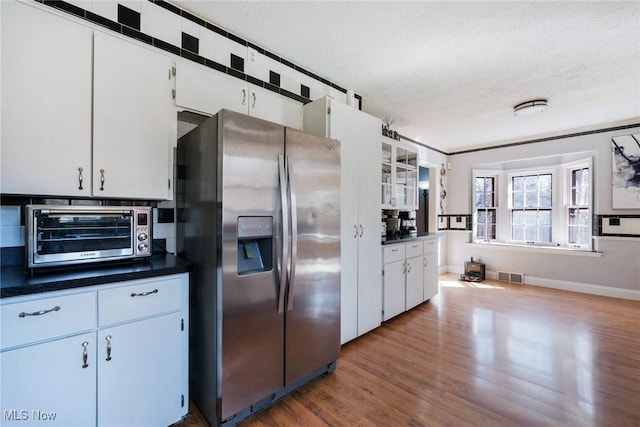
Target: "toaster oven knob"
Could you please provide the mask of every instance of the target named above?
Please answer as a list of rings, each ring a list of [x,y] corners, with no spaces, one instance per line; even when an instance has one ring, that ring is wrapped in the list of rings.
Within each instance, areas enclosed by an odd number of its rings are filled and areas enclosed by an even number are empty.
[[[146,251],[146,250],[148,247],[149,246],[145,243],[140,243],[138,246],[138,250],[142,252]]]
[[[143,241],[148,239],[148,235],[145,233],[142,233],[138,234],[138,239],[139,241]]]

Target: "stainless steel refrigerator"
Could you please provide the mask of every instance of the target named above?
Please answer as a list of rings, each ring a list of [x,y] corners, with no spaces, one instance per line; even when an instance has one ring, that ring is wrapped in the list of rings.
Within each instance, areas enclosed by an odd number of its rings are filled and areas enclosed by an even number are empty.
[[[233,425],[317,377],[333,371],[340,351],[340,146],[338,141],[307,134],[269,122],[226,110],[222,110],[178,140],[177,228],[179,254],[194,263],[190,289],[190,396],[211,425]]]

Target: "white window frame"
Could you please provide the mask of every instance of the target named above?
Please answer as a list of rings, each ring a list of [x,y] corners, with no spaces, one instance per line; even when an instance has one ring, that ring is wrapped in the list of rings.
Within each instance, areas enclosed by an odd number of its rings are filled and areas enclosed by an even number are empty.
[[[591,250],[593,245],[592,233],[593,203],[593,194],[594,180],[593,163],[591,158],[585,160],[576,162],[568,163],[563,165],[564,182],[563,215],[565,234],[565,246],[578,249]],[[589,237],[587,242],[575,244],[569,242],[569,210],[573,208],[584,208],[588,209],[589,215],[588,228],[587,233]],[[572,172],[584,168],[589,169],[589,182],[588,205],[572,205]]]
[[[499,231],[500,225],[501,185],[501,171],[479,170],[478,171],[474,171],[472,180],[471,203],[473,208],[472,229],[473,241],[478,242],[490,242],[499,240],[500,230]],[[475,205],[475,186],[476,178],[494,178],[494,206],[496,218],[496,237],[493,239],[478,239],[477,235],[478,213],[478,209]],[[479,208],[483,210],[487,208]]]
[[[589,239],[588,243],[577,245],[569,243],[569,210],[571,206],[571,171],[587,167],[590,173],[589,192],[589,216],[593,219],[594,209],[594,189],[595,175],[592,156],[577,161],[542,167],[498,170],[492,169],[474,169],[472,175],[470,201],[473,214],[473,227],[472,238],[475,243],[497,243],[521,246],[546,247],[557,247],[576,250],[591,251],[593,247],[593,239]],[[512,186],[512,177],[517,176],[529,175],[552,174],[552,242],[529,244],[525,242],[511,240]],[[496,224],[496,240],[477,239],[477,209],[475,205],[475,181],[477,177],[493,177],[495,186]],[[588,235],[592,236],[592,220],[590,220]]]

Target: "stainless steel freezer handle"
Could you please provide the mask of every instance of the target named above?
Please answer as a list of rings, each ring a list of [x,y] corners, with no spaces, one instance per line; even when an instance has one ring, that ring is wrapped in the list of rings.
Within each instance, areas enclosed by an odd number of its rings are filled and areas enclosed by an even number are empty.
[[[280,275],[279,292],[277,308],[278,313],[283,313],[284,307],[287,268],[289,255],[288,252],[288,234],[289,228],[288,221],[287,198],[287,185],[285,161],[284,155],[278,155],[279,169],[279,176],[280,192],[282,215],[282,248],[280,264]]]
[[[290,206],[291,216],[291,254],[289,279],[288,302],[288,311],[293,310],[293,299],[295,280],[295,275],[297,256],[297,210],[296,195],[292,171],[292,164],[289,160],[289,156],[288,155],[286,164],[287,170],[287,175],[289,187]]]

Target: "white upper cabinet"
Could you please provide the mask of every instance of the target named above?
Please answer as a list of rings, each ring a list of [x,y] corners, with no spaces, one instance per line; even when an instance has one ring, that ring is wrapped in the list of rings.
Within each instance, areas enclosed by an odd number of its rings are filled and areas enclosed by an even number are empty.
[[[381,193],[382,209],[414,210],[418,210],[418,167],[419,163],[418,150],[410,144],[395,140],[386,137],[382,137],[381,154],[381,170],[382,174]]]
[[[191,110],[213,115],[223,108],[246,114],[276,123],[298,129],[302,129],[302,105],[298,102],[257,86],[195,64],[178,61],[176,75],[176,105]]]
[[[166,199],[171,197],[170,151],[175,143],[176,115],[172,96],[171,59],[148,48],[107,35],[30,5],[13,2],[2,2],[2,169],[1,193],[11,194],[112,198]]]
[[[172,124],[177,118],[173,104],[171,74],[172,60],[168,57],[150,49],[96,31],[94,41],[94,113],[93,136],[93,196],[98,197],[116,197],[146,199],[168,199],[171,193],[171,185],[168,165],[171,131],[176,128]]]
[[[7,194],[25,194],[91,196],[91,123],[92,69],[92,30],[67,20],[39,10],[31,6],[15,2],[3,1],[1,34],[2,46],[2,94],[1,169],[0,192]]]

